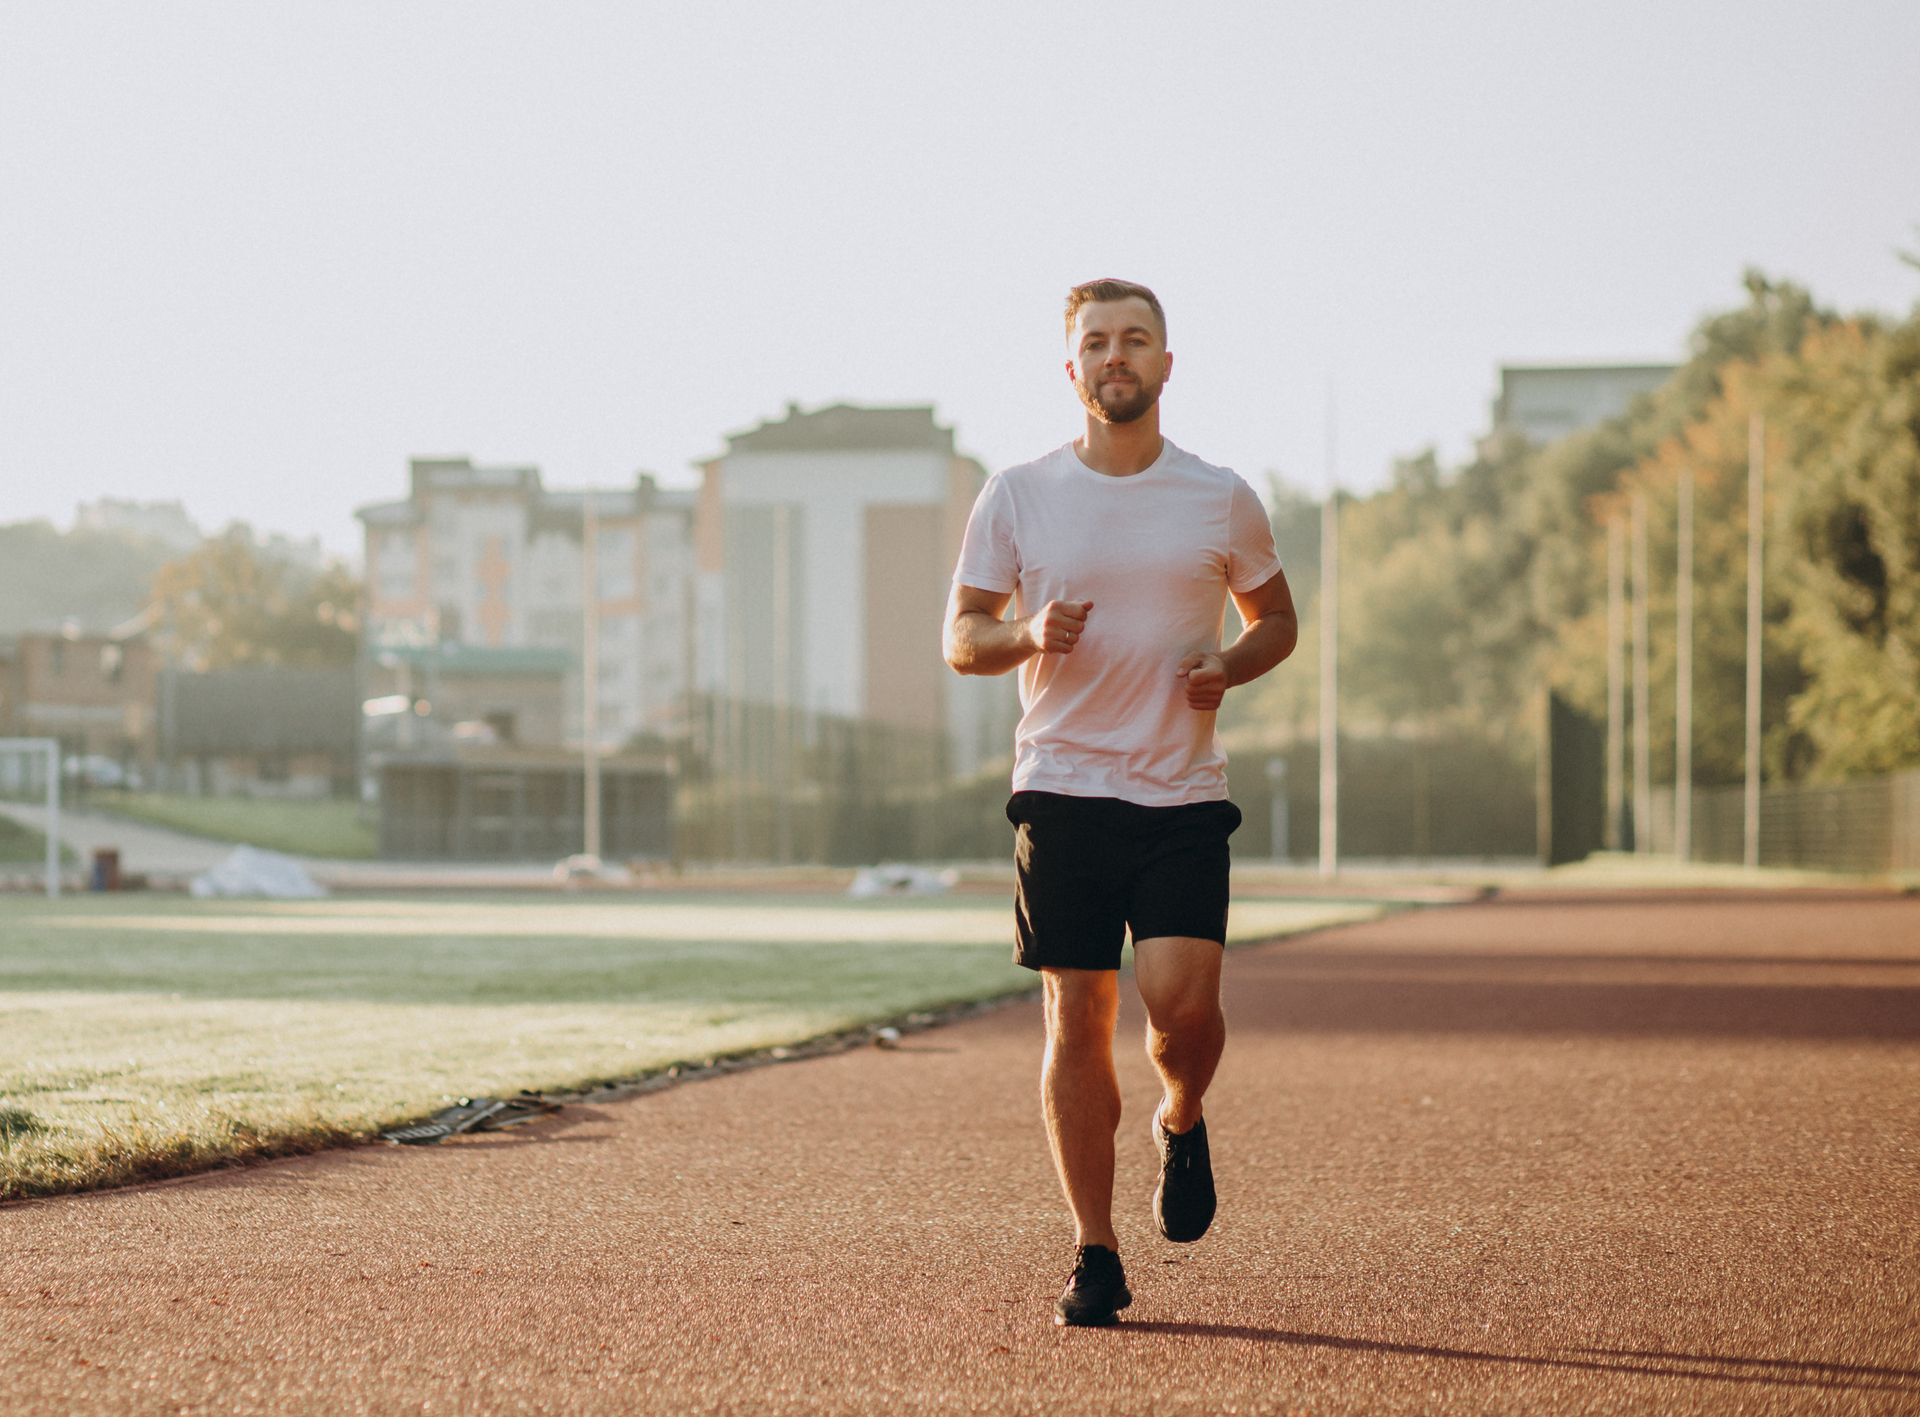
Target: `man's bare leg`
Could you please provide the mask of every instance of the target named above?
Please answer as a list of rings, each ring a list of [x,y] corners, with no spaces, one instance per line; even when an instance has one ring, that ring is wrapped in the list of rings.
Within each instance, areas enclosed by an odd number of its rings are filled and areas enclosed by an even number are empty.
[[[1047,968],[1042,970],[1047,1043],[1042,1078],[1042,1100],[1050,1145],[1065,1196],[1075,1218],[1077,1246],[1098,1245],[1119,1251],[1111,1216],[1115,1165],[1115,1134],[1121,1117],[1121,1097],[1111,1055],[1118,1008],[1117,971]]]
[[[1185,937],[1161,937],[1135,943],[1135,976],[1148,1017],[1146,1036],[1147,1052],[1161,1078],[1165,1094],[1156,1115],[1162,1127],[1170,1133],[1187,1133],[1202,1116],[1202,1101],[1224,1049],[1225,1026],[1220,1004],[1220,979],[1224,950],[1218,942]]]

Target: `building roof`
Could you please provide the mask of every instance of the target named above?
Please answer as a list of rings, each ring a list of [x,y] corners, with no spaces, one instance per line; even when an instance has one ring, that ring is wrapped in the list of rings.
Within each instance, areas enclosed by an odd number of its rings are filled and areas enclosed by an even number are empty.
[[[410,480],[413,493],[452,489],[539,490],[541,485],[540,471],[533,465],[501,466],[474,465],[470,457],[456,458],[415,458],[410,460]]]
[[[657,510],[691,511],[698,494],[692,489],[661,489],[651,474],[641,473],[635,487],[626,489],[591,489],[596,515],[602,519],[638,515]],[[541,506],[550,512],[565,512],[577,523],[583,512],[588,490],[545,491],[541,498]]]
[[[417,525],[420,520],[420,513],[412,501],[398,501],[366,505],[355,510],[354,516],[370,527],[396,527]]]
[[[797,452],[861,450],[921,450],[952,454],[954,447],[954,431],[935,422],[933,405],[868,408],[839,403],[807,413],[796,403],[789,403],[785,418],[778,422],[761,421],[754,429],[727,436],[729,453]]]
[[[1678,366],[1668,363],[1620,363],[1616,364],[1508,365],[1500,366],[1501,390],[1493,405],[1494,427],[1516,429],[1536,443],[1544,443],[1623,414],[1635,398],[1653,392],[1666,383]]]
[[[475,468],[468,459],[414,459],[410,465],[413,494],[406,500],[370,504],[356,509],[355,516],[369,528],[409,528],[422,524],[425,496],[431,492],[476,488],[525,491],[533,514],[528,530],[558,529],[579,536],[586,490],[550,491],[543,486],[537,467]],[[626,488],[592,489],[597,516],[608,519],[640,515],[652,511],[692,512],[697,494],[692,489],[660,489],[652,473],[637,472],[634,483]]]

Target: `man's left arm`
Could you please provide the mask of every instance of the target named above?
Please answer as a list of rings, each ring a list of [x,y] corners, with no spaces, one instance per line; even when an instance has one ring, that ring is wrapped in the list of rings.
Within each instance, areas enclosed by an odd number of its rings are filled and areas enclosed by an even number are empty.
[[[1182,659],[1176,675],[1185,679],[1188,705],[1198,711],[1218,710],[1226,689],[1259,678],[1283,661],[1295,648],[1298,636],[1298,620],[1284,571],[1278,571],[1267,581],[1249,592],[1232,594],[1236,606],[1245,624],[1234,643],[1218,653],[1197,652]]]

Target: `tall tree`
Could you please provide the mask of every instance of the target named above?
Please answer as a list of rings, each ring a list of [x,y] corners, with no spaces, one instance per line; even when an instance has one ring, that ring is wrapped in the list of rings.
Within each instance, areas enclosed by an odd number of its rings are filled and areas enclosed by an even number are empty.
[[[273,665],[293,667],[350,667],[359,649],[361,583],[339,562],[311,570],[262,554],[249,528],[238,523],[189,554],[163,566],[155,576],[152,600],[157,633],[166,635],[181,663],[194,670]]]

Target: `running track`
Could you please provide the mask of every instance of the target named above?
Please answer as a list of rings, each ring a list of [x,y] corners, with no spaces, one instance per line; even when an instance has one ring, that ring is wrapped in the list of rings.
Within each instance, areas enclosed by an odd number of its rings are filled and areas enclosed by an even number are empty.
[[[1061,1332],[1048,1322],[1071,1252],[1036,1116],[1037,1009],[1026,1004],[877,1050],[779,1066],[569,1114],[542,1127],[436,1150],[365,1148],[147,1189],[0,1209],[0,1410],[12,1412],[1273,1412],[1920,1412],[1920,900],[1883,895],[1522,897],[1410,914],[1237,953],[1228,963],[1230,1050],[1208,1109],[1224,1201],[1214,1234],[1180,1250],[1149,1233],[1151,1079],[1137,1048],[1138,1004],[1123,1015],[1122,1237],[1137,1299],[1121,1329]]]

